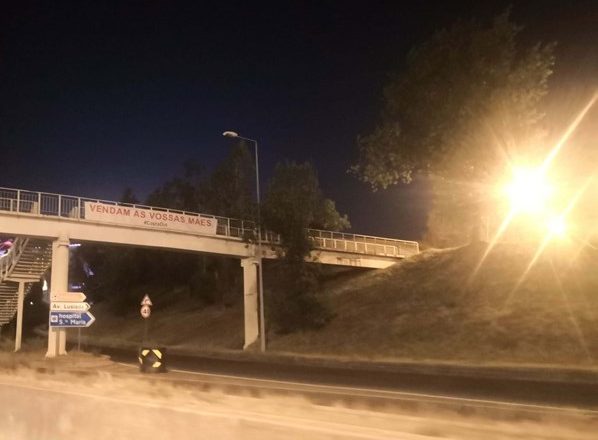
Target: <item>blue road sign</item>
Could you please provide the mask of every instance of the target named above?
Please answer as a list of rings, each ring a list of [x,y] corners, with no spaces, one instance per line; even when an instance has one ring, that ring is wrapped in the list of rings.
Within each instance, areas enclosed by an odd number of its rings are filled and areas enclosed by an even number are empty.
[[[89,312],[63,312],[51,311],[50,316],[49,325],[52,327],[88,327],[95,321],[95,317]]]

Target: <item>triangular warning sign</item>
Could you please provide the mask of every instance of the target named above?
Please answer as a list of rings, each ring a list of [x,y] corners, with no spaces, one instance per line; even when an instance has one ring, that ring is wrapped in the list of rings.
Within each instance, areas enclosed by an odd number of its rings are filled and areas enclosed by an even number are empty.
[[[150,299],[148,295],[146,294],[143,299],[141,303],[142,307],[144,305],[150,306],[153,306],[153,304]]]

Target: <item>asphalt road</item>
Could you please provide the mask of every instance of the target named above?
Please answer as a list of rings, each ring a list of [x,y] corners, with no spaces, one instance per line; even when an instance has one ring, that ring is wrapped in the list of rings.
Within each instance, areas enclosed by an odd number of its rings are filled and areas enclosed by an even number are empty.
[[[357,407],[336,402],[330,404],[303,398],[300,393],[312,392],[321,396],[328,395],[333,387],[306,385],[260,379],[243,379],[203,373],[181,373],[172,371],[163,375],[143,375],[135,372],[135,367],[106,363],[104,375],[89,369],[85,375],[62,370],[50,374],[26,370],[0,372],[0,440],[49,440],[79,438],[89,440],[148,438],[168,440],[196,439],[289,440],[398,440],[432,440],[440,438],[467,440],[503,440],[507,438],[534,440],[594,440],[598,422],[594,416],[577,412],[561,415],[545,411],[532,417],[497,418],[495,414],[450,413],[437,407],[414,411],[398,411],[374,404],[376,391],[368,392],[369,405]],[[205,387],[207,381],[243,388],[244,392],[221,392],[217,386]],[[284,387],[291,392],[283,395],[272,394],[270,389]],[[355,388],[345,390],[353,396],[357,393]],[[253,385],[254,392],[246,392]],[[422,396],[418,396],[415,401],[422,401]]]
[[[390,391],[456,399],[469,399],[516,404],[575,408],[587,410],[598,410],[598,382],[553,381],[532,379],[517,379],[467,376],[451,374],[433,374],[408,371],[383,371],[375,369],[351,369],[328,366],[301,365],[294,363],[266,362],[246,359],[236,360],[175,354],[169,354],[167,360],[168,368],[196,372],[293,382],[378,391]],[[127,350],[102,348],[102,353],[109,355],[114,361],[137,364],[137,353]]]
[[[113,393],[110,397],[88,390],[82,391],[68,384],[61,387],[50,388],[45,385],[25,384],[0,384],[0,396],[11,404],[0,412],[0,440],[47,440],[66,439],[107,440],[151,439],[168,440],[198,439],[281,440],[298,439],[328,440],[353,439],[388,440],[399,437],[406,440],[422,440],[422,436],[387,428],[355,426],[349,423],[332,423],[316,419],[305,422],[309,414],[278,416],[273,403],[271,411],[248,411],[233,405],[223,405],[211,401],[209,405],[152,398],[147,396],[136,398],[129,396],[123,398]]]

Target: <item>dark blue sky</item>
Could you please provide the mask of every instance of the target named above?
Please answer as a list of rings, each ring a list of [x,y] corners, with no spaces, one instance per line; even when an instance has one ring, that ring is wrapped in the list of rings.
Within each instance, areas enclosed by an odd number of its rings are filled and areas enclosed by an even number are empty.
[[[284,159],[315,162],[325,193],[336,201],[340,212],[348,213],[356,232],[418,239],[425,224],[427,198],[424,189],[418,185],[372,194],[367,187],[345,173],[356,154],[356,137],[372,128],[380,109],[382,88],[390,72],[400,68],[409,47],[459,17],[490,17],[502,11],[509,1],[402,2],[398,1],[231,2],[46,2],[4,7],[0,21],[0,143],[2,170],[0,186],[14,187],[114,199],[129,185],[142,197],[178,172],[185,158],[197,159],[209,169],[225,156],[230,143],[220,135],[226,129],[260,140],[261,166],[266,180],[275,163]],[[531,37],[572,41],[586,37],[582,30],[597,25],[594,2],[531,2],[513,2],[514,19],[525,24]]]

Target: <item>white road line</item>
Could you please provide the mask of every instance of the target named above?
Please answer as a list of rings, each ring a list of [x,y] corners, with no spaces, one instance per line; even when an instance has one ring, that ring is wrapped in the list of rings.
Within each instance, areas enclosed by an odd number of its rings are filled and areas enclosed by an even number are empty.
[[[169,371],[174,372],[214,378],[233,379],[275,385],[277,389],[288,391],[302,391],[296,387],[302,387],[307,391],[316,391],[320,390],[324,391],[340,393],[357,397],[375,397],[374,394],[390,398],[406,400],[438,400],[487,408],[495,408],[498,406],[504,406],[529,411],[554,411],[565,413],[590,415],[598,415],[598,410],[589,410],[566,407],[521,403],[499,400],[493,400],[466,398],[435,394],[431,394],[373,389],[342,386],[336,386],[277,380],[254,378],[246,376],[237,376],[221,374],[199,372],[177,369],[169,369]],[[284,388],[279,385],[293,386],[296,388]],[[119,363],[121,365],[133,366],[129,364]],[[248,384],[237,384],[240,385],[250,385]]]
[[[417,440],[430,439],[429,436],[382,429],[315,420],[298,417],[292,417],[245,411],[218,412],[178,406],[170,406],[166,407],[160,403],[153,403],[145,401],[140,401],[69,390],[60,389],[60,390],[27,384],[6,383],[0,380],[0,385],[16,388],[23,388],[32,390],[87,398],[92,397],[101,400],[124,404],[134,405],[148,408],[166,410],[201,416],[214,417],[230,420],[232,417],[249,422],[298,429],[296,430],[317,432],[335,435],[341,435],[368,440],[397,440],[397,435],[406,440]],[[367,432],[354,432],[358,429]]]

